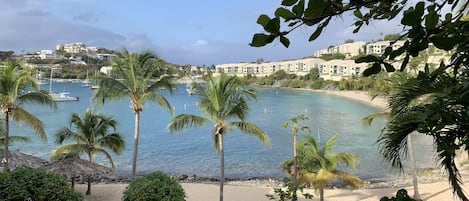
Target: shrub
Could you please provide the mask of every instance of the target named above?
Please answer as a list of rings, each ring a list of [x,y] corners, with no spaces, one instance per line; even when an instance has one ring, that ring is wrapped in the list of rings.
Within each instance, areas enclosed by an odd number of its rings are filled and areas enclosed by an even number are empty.
[[[306,87],[306,83],[300,80],[291,80],[293,81],[289,82],[288,87],[293,88],[302,88]]]
[[[380,201],[415,201],[417,200],[413,199],[410,197],[405,189],[402,189],[398,190],[395,197],[388,198],[387,196],[380,199]]]
[[[181,185],[171,178],[163,173],[159,172],[155,172],[150,174],[146,175],[141,178],[134,179],[126,188],[123,194],[122,201],[185,201],[185,194],[184,190]]]
[[[0,197],[5,200],[21,200],[50,201],[62,201],[60,200],[74,201],[83,200],[83,196],[79,193],[73,190],[69,184],[61,177],[55,174],[46,172],[45,170],[39,169],[35,169],[28,167],[21,167],[10,173],[4,173],[0,174]]]

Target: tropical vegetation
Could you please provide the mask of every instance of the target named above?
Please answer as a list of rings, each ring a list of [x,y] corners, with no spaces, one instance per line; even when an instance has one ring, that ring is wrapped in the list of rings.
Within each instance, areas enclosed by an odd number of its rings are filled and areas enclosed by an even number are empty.
[[[469,118],[468,105],[469,98],[468,63],[469,41],[467,37],[469,30],[469,2],[457,0],[427,1],[411,2],[406,0],[400,1],[380,1],[376,0],[362,1],[331,1],[301,0],[283,0],[280,7],[276,9],[274,17],[263,14],[259,16],[257,23],[264,28],[264,32],[254,34],[251,46],[258,47],[264,46],[279,38],[280,42],[287,48],[290,44],[288,34],[302,26],[315,27],[308,40],[312,41],[316,40],[335,17],[353,14],[355,28],[352,33],[358,33],[362,27],[374,21],[385,21],[399,18],[403,29],[396,40],[404,40],[404,45],[398,48],[387,47],[382,55],[366,55],[356,59],[357,63],[366,62],[372,64],[363,73],[367,76],[384,72],[405,71],[411,59],[419,56],[420,52],[428,50],[431,43],[438,50],[451,52],[450,61],[441,61],[434,71],[430,71],[430,66],[425,64],[425,70],[421,71],[417,77],[402,85],[400,94],[390,103],[392,120],[388,124],[386,130],[379,138],[380,152],[391,165],[402,170],[401,153],[406,151],[406,136],[412,131],[417,131],[433,138],[437,151],[437,157],[440,165],[448,175],[448,179],[453,188],[455,194],[462,200],[469,200],[462,190],[462,183],[460,174],[455,162],[457,151],[469,152],[467,136]],[[413,101],[420,99],[425,100],[413,106]],[[398,58],[402,59],[399,64],[392,64]],[[407,121],[407,124],[398,124]]]
[[[130,106],[135,116],[134,131],[134,147],[132,163],[132,177],[136,176],[139,137],[140,117],[140,113],[143,112],[143,104],[146,102],[152,102],[173,113],[169,101],[158,91],[164,89],[172,92],[174,87],[172,83],[173,77],[165,73],[159,64],[161,61],[156,54],[150,51],[144,51],[141,53],[132,53],[125,49],[118,55],[120,56],[112,62],[113,70],[119,77],[119,79],[108,77],[103,77],[99,79],[99,90],[93,95],[93,100],[102,104],[107,100],[117,100],[125,98],[130,98]]]
[[[137,200],[142,201],[185,201],[186,197],[185,192],[181,185],[174,179],[161,172],[153,172],[155,173],[147,174],[140,178],[135,179],[124,189],[122,200],[125,201],[133,201]]]
[[[282,124],[282,128],[286,128],[291,127],[291,132],[293,139],[293,166],[287,171],[292,177],[292,201],[297,200],[297,189],[299,186],[298,177],[299,171],[298,167],[297,148],[297,136],[299,131],[303,131],[305,130],[311,133],[311,129],[310,127],[301,125],[299,122],[309,120],[307,119],[309,118],[304,115],[299,115],[290,119],[291,125],[287,122],[286,122]]]
[[[339,136],[337,135],[332,136],[321,148],[312,135],[307,135],[300,143],[297,150],[298,154],[297,159],[298,167],[298,172],[293,172],[293,174],[297,174],[297,181],[299,185],[311,184],[315,188],[316,192],[319,196],[320,201],[324,201],[324,188],[333,181],[338,180],[342,181],[346,185],[354,189],[362,187],[364,184],[362,180],[351,174],[337,168],[338,164],[343,164],[348,168],[355,168],[358,162],[358,157],[352,153],[344,152],[335,153],[334,148],[336,142]],[[284,161],[283,166],[285,171],[291,175],[292,166],[295,164],[294,159]]]
[[[74,157],[84,154],[87,156],[89,161],[92,162],[93,158],[98,154],[103,154],[109,161],[113,169],[115,166],[111,155],[107,149],[108,149],[114,153],[118,154],[122,153],[125,147],[123,137],[116,131],[117,121],[111,118],[101,114],[93,114],[92,110],[88,109],[82,118],[78,113],[72,113],[70,120],[70,128],[64,127],[55,134],[56,142],[58,144],[62,144],[65,142],[70,142],[70,143],[62,145],[52,151],[52,157],[58,160],[62,157],[69,155],[69,156]],[[91,194],[91,177],[88,177],[88,188],[86,194],[87,195]]]
[[[412,76],[412,74],[404,72],[397,72],[388,77],[384,78],[383,80],[386,84],[384,85],[388,87],[378,88],[369,91],[369,95],[373,99],[379,96],[386,97],[389,102],[393,102],[392,98],[395,98],[395,94],[401,93],[400,86],[407,82]],[[407,155],[410,160],[410,171],[412,174],[414,192],[413,196],[415,200],[421,200],[419,192],[417,173],[415,156],[411,133],[416,131],[408,130],[411,132],[407,134],[406,141],[406,152],[400,154],[405,159]],[[380,117],[384,117],[389,121],[396,118],[391,114],[388,107],[385,110],[377,113],[366,116],[362,120],[363,125],[370,126],[374,119]],[[403,111],[402,113],[407,113],[407,111]],[[384,133],[385,129],[382,129],[383,133]],[[402,124],[406,124],[403,121]]]
[[[20,63],[15,61],[8,61],[4,69],[0,73],[0,104],[5,124],[4,124],[3,161],[3,171],[9,171],[9,150],[10,120],[25,124],[34,130],[43,141],[47,140],[46,134],[44,130],[44,124],[36,117],[21,107],[25,103],[34,103],[49,106],[55,109],[56,105],[55,102],[51,99],[49,95],[43,92],[38,90],[38,86],[35,79],[30,75],[33,73],[32,69],[24,68],[21,69]]]
[[[2,200],[26,200],[45,201],[56,200],[79,201],[83,200],[83,195],[77,192],[61,177],[53,173],[49,173],[42,169],[35,169],[28,167],[20,167],[11,172],[6,173],[4,172],[0,173],[0,196]]]
[[[246,121],[247,116],[249,109],[248,98],[256,98],[255,90],[243,88],[240,80],[236,77],[231,77],[225,74],[215,77],[209,74],[207,79],[207,83],[205,87],[198,89],[196,93],[199,97],[198,105],[204,116],[199,116],[191,114],[180,114],[174,117],[169,123],[167,127],[173,132],[189,128],[195,126],[201,126],[205,124],[213,124],[214,126],[211,135],[214,143],[215,149],[219,153],[220,159],[220,201],[224,200],[223,199],[224,173],[224,138],[233,128],[237,128],[242,132],[256,138],[266,145],[269,144],[269,139],[266,133],[254,123]]]

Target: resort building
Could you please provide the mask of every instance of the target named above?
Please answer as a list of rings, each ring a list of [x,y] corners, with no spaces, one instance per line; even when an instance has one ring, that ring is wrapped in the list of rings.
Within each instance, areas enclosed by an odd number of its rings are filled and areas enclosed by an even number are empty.
[[[215,70],[216,74],[223,73],[240,77],[243,77],[249,75],[260,77],[268,76],[275,73],[276,71],[283,70],[288,74],[295,74],[301,76],[308,74],[312,68],[317,68],[320,73],[320,77],[326,80],[333,80],[337,81],[343,78],[347,79],[352,76],[359,76],[366,68],[369,65],[365,63],[356,64],[353,60],[335,60],[327,61],[317,58],[304,58],[306,59],[290,60],[277,62],[255,63],[237,63],[216,65]]]
[[[376,41],[378,42],[374,42],[366,44],[366,54],[375,54],[379,55],[383,54],[386,48],[390,46],[392,46],[393,50],[395,50],[402,46],[404,46],[403,45],[405,41],[395,41],[393,44],[393,41]]]
[[[314,54],[315,57],[320,57],[326,54],[330,54],[339,53],[343,54],[347,58],[351,58],[358,55],[363,54],[364,54],[365,50],[365,46],[366,42],[358,41],[356,42],[347,43],[336,46],[330,46],[329,48],[316,51]]]

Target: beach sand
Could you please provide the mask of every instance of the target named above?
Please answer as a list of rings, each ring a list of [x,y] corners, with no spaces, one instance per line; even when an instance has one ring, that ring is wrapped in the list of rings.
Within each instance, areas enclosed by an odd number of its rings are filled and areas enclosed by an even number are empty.
[[[361,189],[357,190],[339,189],[325,189],[325,200],[330,201],[377,201],[382,197],[386,196],[391,197],[401,188],[384,188],[380,189]],[[268,198],[264,195],[273,193],[273,187],[258,186],[226,185],[224,188],[224,201],[268,201]],[[428,201],[455,201],[460,200],[453,196],[451,187],[448,182],[433,182],[435,183],[419,184],[419,191],[422,199]],[[214,201],[218,200],[219,194],[219,186],[215,184],[189,183],[181,183],[186,193],[188,201]],[[92,194],[85,196],[85,201],[117,201],[121,200],[121,195],[127,184],[94,184],[92,187]],[[80,184],[76,186],[77,190],[84,194],[86,191],[86,184]],[[403,187],[408,191],[409,195],[413,195],[413,186]],[[313,201],[319,199],[314,194],[314,190],[310,189],[305,190],[314,195]],[[466,182],[464,186],[469,186]]]
[[[403,188],[407,190],[409,195],[413,196],[413,186],[409,184],[408,186],[400,187],[393,187],[374,189],[366,189],[353,190],[343,189],[325,189],[325,201],[377,201],[382,197],[386,196],[390,197],[394,196],[398,190]],[[269,201],[265,194],[273,194],[273,187],[265,185],[259,185],[245,184],[241,181],[234,184],[227,183],[224,188],[224,201]],[[440,181],[429,183],[419,183],[419,192],[423,200],[430,201],[455,201],[459,200],[453,195],[451,187],[447,181]],[[195,183],[181,183],[186,193],[188,201],[216,201],[219,197],[219,187],[217,184]],[[92,194],[84,197],[86,201],[116,201],[121,200],[121,196],[127,184],[92,184]],[[372,101],[367,92],[359,91],[336,91],[314,90],[316,92],[339,96],[364,103],[376,107],[383,109],[387,109],[387,103],[385,99],[378,97]],[[84,194],[86,191],[86,184],[77,184],[76,189]],[[469,179],[469,168],[466,167],[462,172],[463,179]],[[314,195],[314,189],[306,189],[305,191]],[[469,183],[464,183],[465,187],[469,186]],[[314,200],[318,200],[318,196],[314,196]]]
[[[387,109],[388,108],[386,99],[382,97],[377,97],[372,100],[371,99],[371,98],[366,91],[340,91],[320,90],[311,90],[315,92],[324,93],[329,95],[333,95],[349,99],[363,103],[371,106],[376,107],[383,109]]]

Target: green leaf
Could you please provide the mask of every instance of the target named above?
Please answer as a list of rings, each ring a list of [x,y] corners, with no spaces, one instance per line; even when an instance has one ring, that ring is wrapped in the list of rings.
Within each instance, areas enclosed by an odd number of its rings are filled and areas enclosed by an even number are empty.
[[[286,20],[294,19],[295,18],[295,14],[293,13],[289,10],[282,7],[278,8],[275,12],[275,15],[278,17],[280,17]]]
[[[357,33],[359,31],[363,24],[363,21],[357,21],[353,24],[357,27],[353,30],[353,33]]]
[[[354,16],[360,19],[364,18],[363,17],[363,16],[360,10],[358,9],[356,9],[353,14],[356,15]]]
[[[257,23],[264,27],[266,26],[271,19],[270,18],[270,17],[264,14],[263,14],[259,16],[257,20]]]
[[[393,66],[390,64],[386,62],[383,62],[384,65],[387,72],[394,72],[395,70],[394,66]]]
[[[266,24],[268,25],[264,26],[265,31],[267,31],[267,32],[276,34],[280,32],[280,22],[279,17],[278,19],[277,17],[272,19]]]
[[[313,41],[319,37],[322,32],[322,31],[324,27],[324,26],[319,25],[313,34],[310,35],[309,40],[310,42]]]
[[[401,24],[411,26],[419,26],[422,20],[422,18],[424,11],[424,3],[422,2],[418,2],[415,8],[415,9],[412,7],[405,11],[404,12],[403,17],[401,20]]]
[[[283,36],[280,37],[280,41],[287,49],[289,47],[290,43],[289,39]]]
[[[461,41],[450,38],[442,36],[441,37],[441,34],[430,37],[430,41],[432,42],[434,46],[440,49],[447,50],[447,51],[452,49]]]
[[[251,44],[250,42],[250,46],[255,47],[261,47],[271,42],[268,42],[270,37],[272,36],[261,33],[258,33],[254,35]]]
[[[381,67],[380,63],[373,63],[372,67],[365,69],[363,73],[364,76],[368,76],[370,75],[377,74],[381,71]]]
[[[410,57],[409,54],[405,54],[407,55],[405,56],[402,63],[401,64],[400,71],[404,71],[406,67],[408,62],[409,62]]]
[[[365,55],[360,57],[356,59],[355,58],[355,63],[364,63],[375,62],[379,62],[379,58],[373,55]]]
[[[326,1],[322,0],[309,0],[308,3],[308,7],[305,9],[304,14],[305,17],[316,18],[318,18],[322,19],[326,17],[319,17],[322,16],[326,16],[324,15],[323,15],[325,10],[330,10],[331,5]]]
[[[281,4],[281,5],[286,6],[291,6],[295,4],[298,0],[283,0]]]
[[[299,18],[303,16],[304,10],[304,0],[300,0],[297,5],[293,6],[292,10],[294,14],[295,13],[298,18],[299,16]]]
[[[425,18],[425,25],[428,31],[429,30],[435,29],[439,21],[439,15],[434,11],[429,11],[429,13]]]

